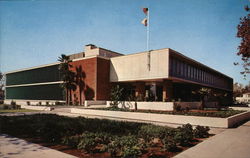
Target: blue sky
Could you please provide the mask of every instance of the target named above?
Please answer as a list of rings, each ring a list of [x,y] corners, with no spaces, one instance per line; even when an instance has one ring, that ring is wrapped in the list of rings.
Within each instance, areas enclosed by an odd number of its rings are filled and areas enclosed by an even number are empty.
[[[249,80],[243,80],[240,74],[241,68],[233,65],[233,62],[241,60],[235,54],[240,41],[236,36],[237,29],[236,28],[240,17],[245,16],[244,5],[250,5],[249,0],[11,0],[0,0],[0,71],[4,72],[24,68],[55,62],[60,54],[70,54],[83,51],[84,45],[91,43],[101,47],[122,53],[127,54],[144,51],[146,50],[146,28],[141,24],[141,20],[145,17],[141,9],[144,7],[149,7],[150,13],[150,49],[171,48],[184,54],[233,78],[235,82],[247,84]]]

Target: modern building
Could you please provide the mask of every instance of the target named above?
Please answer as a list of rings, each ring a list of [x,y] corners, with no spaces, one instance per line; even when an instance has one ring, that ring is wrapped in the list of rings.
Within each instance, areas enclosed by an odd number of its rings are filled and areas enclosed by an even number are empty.
[[[136,97],[140,100],[169,101],[175,100],[190,101],[196,101],[200,99],[191,92],[202,87],[211,88],[214,93],[224,93],[228,102],[232,102],[233,79],[205,65],[185,56],[178,52],[168,48],[126,55],[115,52],[90,44],[85,46],[85,51],[77,54],[70,55],[72,70],[76,75],[76,80],[77,88],[72,93],[72,100],[75,104],[82,103],[86,100],[110,100],[110,91],[113,85],[119,85],[124,88],[126,96],[134,99]],[[6,73],[6,100],[27,100],[60,101],[64,100],[64,92],[60,85],[62,83],[58,69],[59,63],[51,64],[14,71]]]

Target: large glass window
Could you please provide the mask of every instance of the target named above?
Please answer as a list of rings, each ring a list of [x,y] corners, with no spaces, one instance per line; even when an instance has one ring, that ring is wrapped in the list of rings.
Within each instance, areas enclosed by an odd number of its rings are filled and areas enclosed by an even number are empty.
[[[38,85],[30,86],[12,87],[6,87],[6,99],[19,99],[38,100],[63,100],[63,90],[60,86],[60,84],[51,84],[47,85]]]
[[[27,84],[38,83],[47,82],[51,82],[60,81],[60,79],[58,67],[60,65],[54,65],[52,66],[44,67],[40,68],[23,71],[12,73],[6,75],[6,86],[11,85]]]

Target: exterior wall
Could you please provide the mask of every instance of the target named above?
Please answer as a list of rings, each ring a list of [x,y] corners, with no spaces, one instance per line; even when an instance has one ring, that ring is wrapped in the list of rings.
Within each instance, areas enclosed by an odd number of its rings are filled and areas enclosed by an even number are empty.
[[[163,49],[159,50],[154,50],[150,52],[150,71],[149,71],[147,63],[148,63],[148,52],[146,52],[134,54],[123,56],[115,57],[111,58],[110,75],[110,81],[112,82],[127,81],[146,80],[164,78],[168,78],[168,50],[170,49]]]
[[[72,92],[72,100],[74,104],[79,103],[84,104],[84,100],[95,100],[96,98],[96,94],[97,78],[96,73],[97,75],[97,57],[92,57],[94,58],[91,58],[75,61],[70,64],[74,67],[71,68],[73,72],[75,72],[77,77],[78,83],[77,88],[76,90]]]
[[[38,83],[53,82],[60,81],[60,75],[58,69],[59,64],[55,64],[53,65],[49,65],[44,67],[44,66],[36,68],[18,71],[14,72],[6,73],[6,86],[18,85],[29,84]]]
[[[113,57],[120,56],[123,54],[118,53],[108,50],[101,48],[96,47],[92,47],[86,46],[85,49],[85,57],[97,56],[101,56],[110,58]]]
[[[170,59],[169,66],[170,68],[169,73],[169,77],[173,79],[179,79],[189,81],[193,83],[202,84],[202,85],[214,88],[222,89],[223,90],[232,91],[233,86],[233,79],[208,67],[197,62],[179,53],[172,50],[170,52]]]
[[[8,72],[6,74],[6,94],[5,99],[10,99],[14,100],[18,99],[29,100],[63,100],[63,90],[60,86],[61,83],[58,68],[59,63],[53,63],[55,64],[42,65],[42,66],[25,69],[16,71]]]
[[[96,100],[109,100],[110,98],[111,83],[109,82],[110,66],[110,60],[101,58],[97,58],[97,82],[96,89],[97,91],[96,96]]]

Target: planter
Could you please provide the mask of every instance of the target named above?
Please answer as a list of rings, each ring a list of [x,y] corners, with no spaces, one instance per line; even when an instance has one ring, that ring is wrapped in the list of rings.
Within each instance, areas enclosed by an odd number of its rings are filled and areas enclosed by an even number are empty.
[[[180,125],[189,123],[193,125],[197,125],[214,127],[225,128],[229,128],[242,121],[248,119],[250,119],[250,111],[241,113],[227,118],[206,117],[194,116],[175,115],[163,114],[143,113],[135,112],[131,112],[111,111],[99,110],[85,109],[71,108],[71,113],[81,114],[95,116],[99,116],[104,117],[108,119],[110,118],[115,119],[113,118],[131,120],[135,120],[139,122],[149,122],[175,124],[179,124]]]
[[[21,108],[35,110],[49,111],[51,111],[55,108],[43,106],[33,106],[21,105]]]

